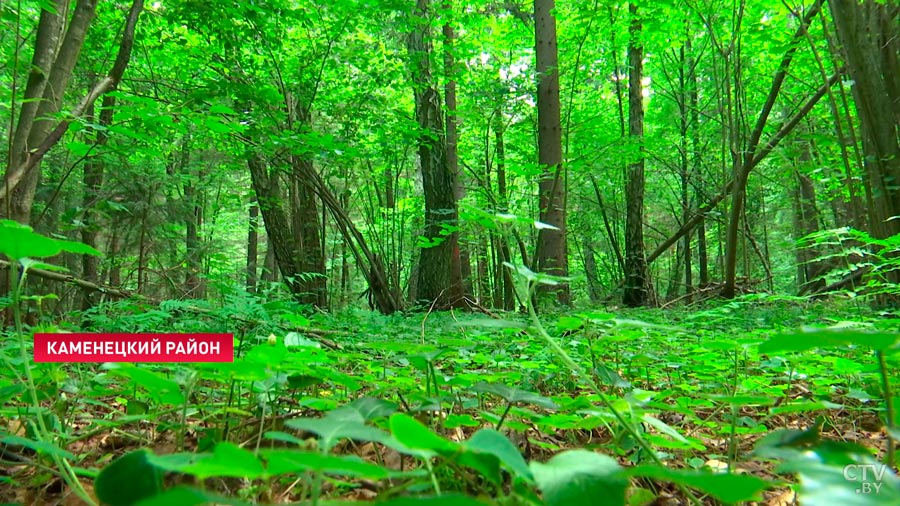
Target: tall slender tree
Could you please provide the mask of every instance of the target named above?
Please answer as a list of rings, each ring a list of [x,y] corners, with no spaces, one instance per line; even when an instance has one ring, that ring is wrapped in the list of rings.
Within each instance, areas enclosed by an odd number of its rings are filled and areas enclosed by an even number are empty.
[[[554,0],[534,0],[536,53],[536,66],[538,75],[537,96],[538,136],[538,157],[542,172],[539,184],[540,221],[555,228],[539,228],[535,261],[540,271],[559,276],[568,276],[568,256],[566,236],[566,173],[562,157],[561,115],[560,108],[557,35],[554,12]],[[554,286],[558,301],[565,304],[570,303],[570,292],[567,283]]]
[[[645,181],[643,140],[644,122],[643,91],[643,46],[641,40],[642,24],[637,5],[632,2],[629,6],[630,16],[628,52],[629,66],[629,132],[630,142],[637,147],[635,157],[627,167],[626,188],[625,273],[623,304],[632,307],[647,305],[651,300],[651,289],[648,265],[644,249],[643,222]]]

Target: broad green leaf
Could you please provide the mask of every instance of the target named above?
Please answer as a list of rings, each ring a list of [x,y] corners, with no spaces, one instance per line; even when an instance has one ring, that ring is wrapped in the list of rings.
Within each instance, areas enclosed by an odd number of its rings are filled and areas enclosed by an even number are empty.
[[[800,484],[798,499],[805,506],[829,506],[833,505],[850,506],[884,506],[900,504],[900,480],[888,467],[877,461],[862,446],[826,441],[816,447],[802,451],[795,451],[792,455],[786,456],[784,462],[777,468],[779,472],[798,473]]]
[[[210,107],[209,112],[213,114],[223,114],[234,115],[238,113],[228,106],[219,104],[215,104]]]
[[[343,406],[338,409],[347,409],[355,411],[366,421],[370,421],[377,418],[387,417],[397,411],[398,405],[394,403],[373,397],[365,396],[357,399]]]
[[[391,432],[395,439],[407,447],[411,449],[427,450],[445,456],[451,455],[457,452],[459,448],[458,444],[450,441],[433,432],[417,420],[403,413],[397,413],[391,416],[389,424]]]
[[[724,503],[735,503],[759,499],[760,492],[775,484],[755,476],[739,474],[716,474],[700,471],[680,470],[648,465],[628,469],[625,473],[629,476],[635,476],[651,478],[672,482],[685,486],[698,489],[715,497]]]
[[[178,486],[153,497],[132,504],[135,506],[206,506],[211,504],[233,506],[249,506],[254,503],[250,503],[243,501],[224,497],[217,494],[185,486]]]
[[[594,369],[594,371],[601,383],[618,388],[627,389],[632,387],[631,383],[621,377],[616,370],[599,363]]]
[[[102,255],[98,251],[84,244],[76,242],[49,238],[36,233],[29,227],[10,220],[0,220],[0,253],[4,254],[15,260],[28,257],[39,258],[52,257],[64,251],[81,254]]]
[[[289,427],[296,430],[312,432],[320,437],[320,446],[324,451],[328,451],[342,439],[350,439],[364,441],[386,442],[390,435],[379,429],[366,425],[363,416],[358,412],[352,409],[338,409],[329,412],[322,418],[299,418],[288,420],[285,424]]]
[[[148,461],[149,450],[141,449],[126,454],[113,461],[100,472],[94,482],[94,490],[101,503],[110,506],[130,506],[139,501],[153,497],[162,491],[162,473]]]
[[[164,377],[159,374],[141,367],[118,364],[105,364],[104,367],[108,369],[111,374],[127,377],[133,380],[136,385],[144,389],[157,403],[166,404],[180,404],[184,402],[184,398],[179,385],[175,382]]]
[[[204,479],[212,477],[230,477],[256,479],[264,476],[264,470],[261,462],[253,453],[230,442],[221,442],[216,445],[214,452],[184,467],[181,472],[195,476],[200,479]]]
[[[759,352],[766,354],[790,351],[804,351],[818,348],[822,349],[855,345],[883,351],[894,347],[900,338],[900,333],[886,332],[878,332],[842,327],[820,328],[806,327],[799,332],[779,334],[774,336],[759,346]]]
[[[509,470],[516,476],[524,478],[529,480],[533,480],[533,475],[521,453],[509,439],[498,431],[491,429],[480,429],[462,444],[470,451],[482,453],[487,453],[496,456],[505,466]]]
[[[297,332],[289,332],[284,337],[284,345],[287,347],[304,347],[321,348],[321,344],[318,342],[308,338]]]
[[[324,383],[323,379],[317,376],[302,374],[292,374],[287,377],[287,381],[289,388],[298,389],[303,389]]]
[[[498,383],[492,383],[480,382],[473,386],[472,390],[479,393],[492,393],[504,399],[510,403],[523,403],[532,404],[549,409],[557,409],[558,407],[551,399],[536,393],[506,386]]]
[[[365,461],[355,456],[346,456],[324,455],[317,453],[306,452],[295,450],[275,449],[273,450],[261,450],[260,455],[266,462],[267,475],[272,476],[302,472],[323,472],[327,474],[377,480],[400,474],[389,469]]]
[[[657,418],[645,413],[642,417],[642,421],[655,428],[662,433],[670,437],[682,445],[681,448],[691,448],[697,450],[705,450],[705,447],[701,444],[695,441],[688,440],[675,429]]]
[[[617,462],[608,456],[584,450],[569,450],[555,456],[546,463],[532,462],[530,466],[534,479],[542,493],[546,506],[562,506],[600,504],[611,506],[625,505],[625,492],[628,482]]]

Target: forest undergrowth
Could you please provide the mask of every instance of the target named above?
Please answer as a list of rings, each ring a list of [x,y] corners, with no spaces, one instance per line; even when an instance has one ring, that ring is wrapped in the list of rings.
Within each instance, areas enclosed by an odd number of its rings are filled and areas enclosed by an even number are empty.
[[[2,342],[5,367],[0,375],[3,444],[0,503],[27,504],[345,504],[376,501],[391,505],[568,504],[672,505],[677,504],[899,504],[900,494],[888,437],[896,432],[890,384],[896,384],[897,319],[851,300],[811,302],[804,299],[755,295],[683,309],[652,310],[588,309],[532,314],[414,313],[389,317],[359,310],[333,315],[310,313],[294,303],[236,294],[216,307],[170,300],[157,307],[134,302],[109,304],[27,330],[23,340],[9,332]],[[159,332],[233,332],[237,347],[234,364],[32,364],[24,381],[31,332]]]

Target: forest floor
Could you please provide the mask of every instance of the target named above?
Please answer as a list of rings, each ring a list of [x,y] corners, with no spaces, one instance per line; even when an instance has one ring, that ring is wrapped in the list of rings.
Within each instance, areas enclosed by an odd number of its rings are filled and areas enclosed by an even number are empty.
[[[95,476],[120,456],[145,447],[141,462],[114,481],[110,470],[103,488],[135,487],[133,474],[150,465],[165,472],[165,488],[186,484],[199,491],[194,499],[167,500],[157,504],[201,504],[226,495],[233,504],[347,501],[340,504],[407,497],[425,492],[460,493],[460,501],[439,504],[532,504],[542,496],[547,504],[558,504],[543,465],[556,455],[578,449],[609,456],[621,469],[638,468],[621,488],[629,505],[722,504],[793,505],[797,492],[810,494],[804,504],[816,504],[816,491],[799,489],[789,450],[817,448],[824,442],[861,445],[879,459],[887,445],[880,357],[840,328],[895,334],[899,321],[851,302],[812,303],[792,298],[747,297],[688,309],[651,310],[591,309],[540,315],[540,325],[560,348],[550,345],[527,314],[503,314],[502,318],[458,312],[386,316],[364,312],[298,317],[291,306],[248,307],[248,301],[210,313],[119,306],[80,317],[80,326],[96,331],[221,331],[240,307],[241,321],[256,320],[235,333],[240,355],[234,364],[104,365],[40,365],[32,369],[51,441],[34,436],[25,424],[29,410],[25,386],[17,387],[10,370],[0,377],[1,433],[9,444],[0,455],[0,504],[69,505],[84,504],[60,478],[52,457],[67,456],[86,493],[94,497]],[[760,479],[715,484],[692,479],[699,474],[667,475],[660,468]],[[759,345],[780,336],[794,339],[777,352],[765,352]],[[513,456],[485,428],[503,434],[525,460]],[[803,327],[839,329],[832,342]],[[893,355],[886,355],[888,378],[897,381]],[[7,357],[19,356],[14,339],[5,339]],[[575,361],[581,373],[565,363],[561,353]],[[598,493],[587,485],[571,493]],[[807,334],[823,346],[808,345]]]

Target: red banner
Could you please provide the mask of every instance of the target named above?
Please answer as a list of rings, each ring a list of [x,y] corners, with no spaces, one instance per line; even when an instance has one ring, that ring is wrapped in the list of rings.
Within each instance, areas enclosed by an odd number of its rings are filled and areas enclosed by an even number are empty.
[[[34,338],[34,361],[39,363],[88,362],[156,362],[161,363],[184,362],[234,362],[234,343],[233,334],[173,334],[83,333],[35,333]]]

